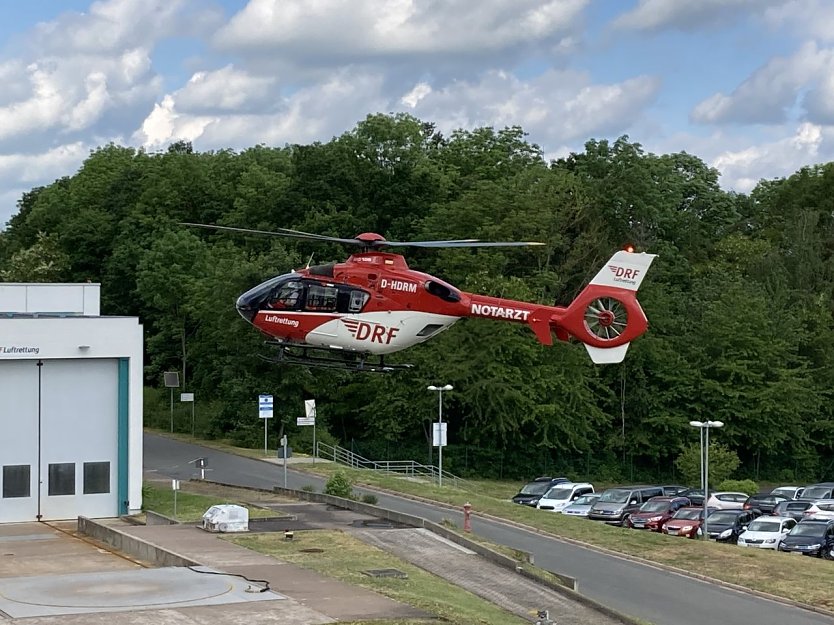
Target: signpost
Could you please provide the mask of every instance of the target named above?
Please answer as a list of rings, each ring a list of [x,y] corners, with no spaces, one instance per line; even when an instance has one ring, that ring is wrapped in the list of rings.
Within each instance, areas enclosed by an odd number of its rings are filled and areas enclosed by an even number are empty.
[[[305,400],[305,417],[297,417],[297,426],[313,426],[313,463],[315,463],[317,453],[316,446],[316,431],[315,427],[316,409],[315,400]]]
[[[191,423],[192,427],[191,429],[192,437],[196,436],[195,435],[195,395],[192,391],[192,393],[180,393],[180,402],[190,402],[192,407],[191,412]]]
[[[283,474],[284,488],[287,489],[287,459],[288,453],[287,442],[287,436],[284,434],[281,438],[280,443],[283,449]]]
[[[164,383],[165,387],[170,388],[170,430],[173,434],[174,428],[173,405],[174,402],[173,397],[173,388],[179,388],[180,384],[179,379],[179,373],[175,371],[170,371],[168,372],[164,372]]]
[[[268,455],[268,420],[273,418],[274,399],[272,395],[261,394],[263,395],[259,395],[259,418],[264,420],[264,448],[265,456]]]
[[[177,492],[180,488],[180,481],[176,479],[172,479],[173,501],[173,515],[175,520],[177,517]]]

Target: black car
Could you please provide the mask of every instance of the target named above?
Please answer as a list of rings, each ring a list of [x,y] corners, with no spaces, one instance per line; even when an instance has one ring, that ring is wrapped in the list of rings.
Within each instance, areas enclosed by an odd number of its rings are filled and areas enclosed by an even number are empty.
[[[784,538],[777,549],[781,551],[801,553],[807,555],[813,555],[834,561],[834,520],[802,520]]]
[[[759,515],[755,512],[751,510],[716,510],[707,516],[706,522],[707,530],[710,539],[714,539],[718,542],[736,543],[739,535],[744,531],[749,523]]]
[[[685,497],[689,499],[693,507],[702,507],[704,504],[704,494],[702,489],[688,488],[676,495]]]
[[[743,509],[748,510],[758,510],[761,514],[768,515],[772,514],[774,509],[778,503],[790,500],[787,496],[767,492],[762,492],[750,496],[743,504]]]
[[[572,481],[565,477],[549,477],[543,476],[534,479],[523,486],[521,490],[512,498],[512,502],[535,507],[542,496],[553,486],[560,483]]]
[[[805,517],[804,512],[813,504],[813,500],[798,499],[793,500],[780,501],[773,510],[771,514],[776,516],[791,517],[798,521],[802,521]]]
[[[688,487],[681,485],[662,485],[663,492],[663,496],[667,496],[671,497],[678,496],[686,496],[681,494],[685,491],[692,490]]]

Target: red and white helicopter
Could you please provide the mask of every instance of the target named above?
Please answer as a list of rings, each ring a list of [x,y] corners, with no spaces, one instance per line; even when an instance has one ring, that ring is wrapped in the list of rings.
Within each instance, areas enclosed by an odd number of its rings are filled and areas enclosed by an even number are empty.
[[[240,296],[235,304],[240,315],[271,339],[267,342],[279,349],[275,362],[378,372],[407,368],[412,365],[385,364],[384,357],[430,339],[464,317],[477,317],[527,324],[542,344],[552,345],[554,335],[563,342],[573,337],[583,343],[594,363],[617,363],[623,361],[630,342],[647,331],[647,319],[635,295],[656,255],[618,250],[568,307],[548,306],[464,292],[436,277],[410,269],[401,255],[380,251],[383,247],[498,247],[544,245],[536,242],[487,242],[474,240],[392,242],[375,233],[363,233],[354,238],[340,238],[283,229],[273,232],[212,225],[187,223],[182,225],[249,234],[278,236],[355,245],[362,249],[344,262],[310,266],[269,279]]]

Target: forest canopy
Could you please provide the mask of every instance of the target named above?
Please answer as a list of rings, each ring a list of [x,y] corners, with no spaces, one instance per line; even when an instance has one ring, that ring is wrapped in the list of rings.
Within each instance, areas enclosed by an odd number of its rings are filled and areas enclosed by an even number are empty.
[[[450,445],[444,452],[445,468],[463,475],[518,477],[547,472],[588,475],[601,479],[663,479],[675,475],[674,460],[699,437],[689,420],[721,419],[726,425],[716,436],[742,460],[736,476],[778,480],[831,478],[834,467],[834,423],[831,406],[834,220],[834,163],[805,168],[786,179],[763,181],[747,196],[720,189],[718,172],[690,153],[653,155],[628,138],[588,141],[583,151],[549,163],[520,128],[458,130],[444,137],[432,124],[406,115],[371,115],[351,130],[325,143],[199,153],[183,141],[158,154],[112,144],[94,150],[77,173],[25,193],[0,240],[0,281],[101,282],[102,314],[138,316],[145,327],[146,385],[159,390],[163,370],[179,370],[187,388],[215,407],[203,434],[257,444],[262,432],[252,405],[259,393],[273,393],[292,436],[304,398],[317,399],[320,435],[374,459],[430,459],[427,435],[438,408],[429,384],[453,384],[443,398]],[[372,231],[394,240],[458,239],[535,240],[547,244],[538,248],[415,251],[405,254],[410,265],[469,291],[551,304],[569,302],[615,250],[627,244],[659,255],[641,289],[640,300],[651,324],[620,365],[594,366],[576,343],[543,347],[526,327],[484,320],[464,320],[435,339],[397,355],[416,367],[407,373],[377,376],[273,365],[257,356],[267,353],[261,335],[237,316],[233,303],[239,294],[268,278],[308,263],[345,260],[348,251],[334,244],[240,236],[183,228],[182,221],[262,229],[287,228],[341,237]]]

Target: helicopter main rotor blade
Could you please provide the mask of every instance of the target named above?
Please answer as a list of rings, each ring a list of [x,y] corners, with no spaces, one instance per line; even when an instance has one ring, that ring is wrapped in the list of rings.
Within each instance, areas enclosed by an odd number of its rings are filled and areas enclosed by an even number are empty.
[[[223,231],[266,236],[277,236],[324,242],[333,242],[360,246],[366,249],[378,249],[384,247],[452,248],[479,247],[513,247],[540,246],[545,244],[538,242],[488,242],[475,239],[422,241],[405,242],[399,241],[390,241],[383,239],[341,238],[304,232],[285,228],[277,228],[273,231],[267,231],[236,227],[183,222],[180,225],[219,231]]]
[[[470,240],[456,240],[444,241],[440,240],[434,241],[404,242],[399,242],[387,241],[380,244],[395,247],[411,247],[434,248],[455,248],[478,247],[509,247],[542,246],[546,243],[536,242],[494,242],[482,241],[475,239]]]
[[[218,230],[267,236],[279,236],[311,240],[333,242],[357,245],[363,245],[364,243],[356,239],[347,239],[309,233],[288,229],[278,228],[274,231],[266,231],[235,227],[204,224],[181,222],[183,226],[195,227],[213,230]]]

